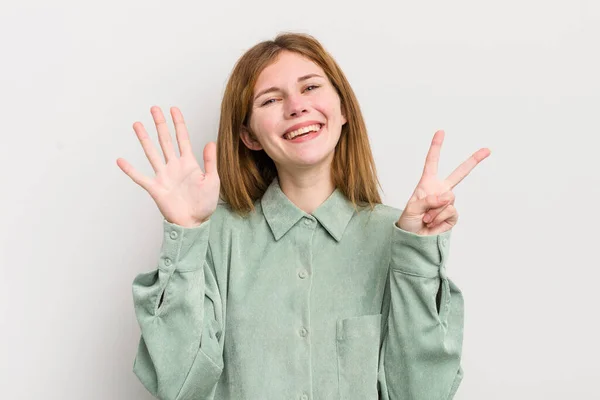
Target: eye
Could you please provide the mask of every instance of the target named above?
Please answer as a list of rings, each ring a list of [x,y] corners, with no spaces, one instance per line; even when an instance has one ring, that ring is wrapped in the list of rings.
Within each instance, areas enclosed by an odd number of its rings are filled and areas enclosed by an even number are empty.
[[[312,91],[315,89],[320,87],[320,85],[309,85],[303,90],[307,91],[306,90]],[[269,99],[261,104],[261,107],[271,104],[277,100],[275,99]],[[313,88],[310,90],[308,89]]]
[[[274,99],[270,99],[268,100],[261,104],[263,105],[260,106],[264,106],[272,103],[269,102],[274,101],[276,100]]]

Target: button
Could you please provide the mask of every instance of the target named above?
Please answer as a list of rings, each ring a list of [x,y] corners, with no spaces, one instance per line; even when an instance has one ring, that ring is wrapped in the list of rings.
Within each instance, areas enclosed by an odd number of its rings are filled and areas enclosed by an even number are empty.
[[[301,270],[298,275],[301,279],[305,279],[307,276],[308,275],[306,270]]]
[[[308,395],[304,394],[301,396],[301,400],[308,400]]]
[[[178,235],[179,234],[175,231],[171,231],[170,234],[170,238],[174,240],[177,239]]]
[[[312,223],[312,221],[308,218],[304,218],[304,223],[306,226],[310,226]]]
[[[443,238],[441,242],[441,245],[445,247],[447,244],[447,239],[445,238]]]
[[[172,262],[170,258],[165,258],[165,261],[164,262],[166,266],[170,266]]]
[[[307,336],[308,332],[305,328],[302,328],[299,333],[300,335],[300,336],[304,337]]]

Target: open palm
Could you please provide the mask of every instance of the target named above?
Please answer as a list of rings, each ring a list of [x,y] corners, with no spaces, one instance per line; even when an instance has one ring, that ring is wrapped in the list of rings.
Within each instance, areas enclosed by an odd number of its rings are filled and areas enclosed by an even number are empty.
[[[207,220],[217,207],[219,196],[220,182],[216,166],[216,143],[210,142],[206,145],[203,154],[206,173],[202,171],[193,153],[183,115],[177,107],[171,107],[171,113],[175,126],[177,141],[179,146],[180,158],[176,154],[166,121],[160,108],[153,106],[151,112],[158,132],[159,142],[164,154],[164,161],[152,143],[143,125],[138,122],[134,123],[133,127],[146,155],[156,174],[154,179],[144,176],[133,168],[126,160],[119,158],[116,163],[131,179],[146,190],[151,196],[167,221],[186,227],[196,226]]]

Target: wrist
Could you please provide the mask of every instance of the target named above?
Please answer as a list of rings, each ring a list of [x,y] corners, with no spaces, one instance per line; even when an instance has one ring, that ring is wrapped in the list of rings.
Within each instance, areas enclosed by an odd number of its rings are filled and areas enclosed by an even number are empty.
[[[201,220],[194,220],[196,219],[188,220],[182,220],[180,221],[176,220],[170,221],[165,218],[166,221],[184,228],[194,228],[198,227],[207,221],[210,218],[206,218]]]
[[[209,219],[207,218],[200,220],[192,220],[180,225],[186,228],[194,228],[199,226],[206,222]]]

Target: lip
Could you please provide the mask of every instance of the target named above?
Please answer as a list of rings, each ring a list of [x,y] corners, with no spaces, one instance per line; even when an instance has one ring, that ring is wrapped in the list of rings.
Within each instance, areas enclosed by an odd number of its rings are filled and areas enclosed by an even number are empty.
[[[325,129],[325,125],[321,125],[321,128],[317,131],[308,133],[308,134],[298,138],[293,141],[289,141],[292,144],[297,144],[310,141],[321,135],[322,131]],[[285,140],[287,141],[288,140],[284,139]]]
[[[324,123],[317,121],[305,121],[307,122],[299,123],[297,124],[292,126],[282,134],[282,138],[284,136],[288,133],[301,128],[312,125],[318,124],[322,126],[324,125]]]

